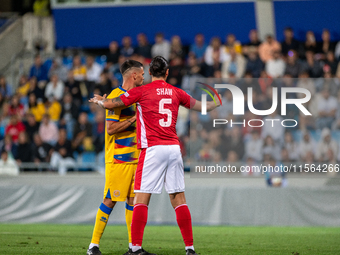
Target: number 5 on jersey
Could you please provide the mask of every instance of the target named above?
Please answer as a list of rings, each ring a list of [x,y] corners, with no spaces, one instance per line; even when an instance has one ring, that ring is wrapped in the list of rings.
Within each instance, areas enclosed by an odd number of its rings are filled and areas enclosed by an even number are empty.
[[[164,119],[160,119],[159,122],[160,126],[164,127],[168,127],[171,126],[172,118],[172,113],[170,109],[165,109],[164,106],[166,104],[172,104],[172,99],[170,98],[164,98],[159,101],[159,113],[162,114],[166,114],[167,116],[167,121],[164,121]]]

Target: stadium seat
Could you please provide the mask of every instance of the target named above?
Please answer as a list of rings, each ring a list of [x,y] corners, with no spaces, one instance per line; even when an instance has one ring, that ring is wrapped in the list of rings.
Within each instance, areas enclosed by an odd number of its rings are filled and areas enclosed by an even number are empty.
[[[80,157],[80,163],[82,166],[78,169],[81,171],[89,171],[93,170],[93,167],[96,163],[96,156],[95,152],[83,152]],[[86,166],[89,165],[89,167]]]

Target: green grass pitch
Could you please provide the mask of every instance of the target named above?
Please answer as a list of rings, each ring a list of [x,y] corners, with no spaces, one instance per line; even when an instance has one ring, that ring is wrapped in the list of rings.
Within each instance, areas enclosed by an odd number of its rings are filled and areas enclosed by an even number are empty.
[[[195,248],[198,254],[206,255],[245,254],[249,255],[290,254],[300,255],[309,254],[313,255],[320,254],[329,254],[333,255],[340,254],[340,228],[312,227],[231,227],[227,226],[215,227],[200,226],[193,229],[194,235]],[[0,224],[0,255],[19,254],[46,254],[50,255],[57,254],[74,254],[85,255],[91,237],[93,226],[89,225],[60,225],[38,224]],[[144,238],[144,248],[159,255],[185,255],[184,246],[178,226],[146,226]],[[127,232],[125,226],[118,226],[108,225],[103,236],[100,249],[104,255],[121,255],[127,251]]]

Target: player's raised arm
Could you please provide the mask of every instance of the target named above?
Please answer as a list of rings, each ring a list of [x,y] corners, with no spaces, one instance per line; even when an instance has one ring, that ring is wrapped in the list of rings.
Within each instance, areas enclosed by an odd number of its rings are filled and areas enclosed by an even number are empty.
[[[106,98],[96,94],[95,93],[94,97],[89,100],[90,103],[94,103],[101,106],[103,108],[109,110],[114,110],[114,108],[125,106],[125,105],[120,98],[121,97],[117,97],[112,99],[106,99]]]

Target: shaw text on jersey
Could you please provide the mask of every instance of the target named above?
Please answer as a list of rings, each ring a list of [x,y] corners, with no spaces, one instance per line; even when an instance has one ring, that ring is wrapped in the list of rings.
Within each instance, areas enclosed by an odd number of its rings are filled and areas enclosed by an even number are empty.
[[[157,90],[157,95],[172,95],[172,89],[166,88],[159,88],[155,89]]]

